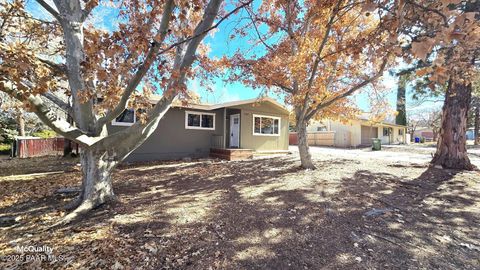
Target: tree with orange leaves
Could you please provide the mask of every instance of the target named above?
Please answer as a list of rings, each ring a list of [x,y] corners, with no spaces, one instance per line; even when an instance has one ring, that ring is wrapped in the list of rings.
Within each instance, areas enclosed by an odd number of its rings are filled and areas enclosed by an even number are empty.
[[[307,140],[307,125],[311,119],[325,117],[335,118],[350,117],[354,105],[346,98],[362,88],[375,82],[382,74],[391,58],[389,49],[397,42],[396,29],[398,25],[395,16],[391,16],[389,12],[379,8],[380,4],[389,5],[390,10],[397,4],[390,1],[354,1],[350,0],[320,1],[264,0],[257,10],[247,9],[250,22],[246,27],[255,30],[254,46],[264,46],[264,53],[246,56],[242,51],[230,58],[231,67],[239,69],[230,79],[240,80],[246,84],[256,88],[264,87],[280,94],[285,94],[285,103],[293,105],[298,135],[298,145],[302,168],[315,169],[310,155]],[[237,32],[241,35],[247,31],[241,30]]]
[[[111,23],[116,26],[109,31],[103,30],[89,22],[99,4],[98,0],[83,1],[77,0],[54,0],[54,6],[43,0],[35,0],[54,20],[46,20],[33,17],[25,7],[25,1],[15,0],[0,3],[0,90],[7,93],[21,102],[57,133],[81,145],[81,161],[83,178],[80,196],[68,206],[73,210],[60,223],[66,223],[97,206],[115,199],[111,177],[114,168],[151,135],[175,98],[188,99],[185,81],[196,75],[191,68],[195,65],[201,66],[207,50],[201,43],[207,33],[232,14],[252,1],[239,2],[229,13],[222,11],[222,0],[148,0],[106,1],[105,5],[110,5],[118,11],[118,17]],[[123,113],[127,107],[140,108],[135,124],[118,132],[109,134],[106,125]],[[72,117],[74,124],[57,118],[51,107],[47,105],[47,99],[65,110]],[[148,101],[149,93],[163,94],[161,98],[153,107]],[[71,97],[71,103],[67,103],[57,97],[57,92],[63,92]]]

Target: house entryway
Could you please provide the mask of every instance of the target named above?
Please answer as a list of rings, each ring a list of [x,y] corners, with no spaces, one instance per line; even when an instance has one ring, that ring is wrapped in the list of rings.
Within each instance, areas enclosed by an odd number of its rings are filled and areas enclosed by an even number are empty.
[[[240,146],[240,114],[234,114],[230,115],[230,134],[229,147],[232,148],[239,148]]]

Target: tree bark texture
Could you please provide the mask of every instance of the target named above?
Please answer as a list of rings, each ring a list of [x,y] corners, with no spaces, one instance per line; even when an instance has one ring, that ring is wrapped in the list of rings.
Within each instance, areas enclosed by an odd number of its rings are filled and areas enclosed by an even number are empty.
[[[308,143],[307,122],[305,119],[301,119],[297,120],[297,126],[298,146],[301,163],[301,167],[305,169],[315,169],[309,149]]]
[[[467,119],[471,98],[471,92],[472,88],[471,84],[466,85],[461,83],[450,80],[447,90],[443,108],[442,121],[437,144],[437,149],[431,163],[436,166],[438,165],[450,169],[471,170],[475,168],[471,163],[467,155],[466,142]]]
[[[396,109],[398,113],[396,116],[396,124],[401,125],[407,125],[406,110],[406,79],[404,74],[399,80],[399,83],[397,92],[397,96]]]
[[[91,149],[83,149],[80,155],[80,159],[82,167],[82,184],[79,196],[73,201],[68,204],[66,209],[76,209],[67,215],[62,221],[62,223],[68,223],[83,214],[105,203],[111,202],[116,200],[112,185],[112,179],[111,177],[114,169],[118,163],[115,153],[111,149],[110,151]]]
[[[71,155],[72,151],[73,151],[72,146],[72,141],[67,138],[64,138],[64,142],[63,157],[67,157],[67,156]],[[67,116],[67,121],[71,124],[73,124],[73,120],[71,116]]]
[[[476,145],[480,145],[480,103],[475,109],[475,114],[474,131],[474,144]]]
[[[23,111],[20,111],[17,116],[18,132],[20,137],[21,136],[26,136],[25,127],[25,120],[24,116]]]

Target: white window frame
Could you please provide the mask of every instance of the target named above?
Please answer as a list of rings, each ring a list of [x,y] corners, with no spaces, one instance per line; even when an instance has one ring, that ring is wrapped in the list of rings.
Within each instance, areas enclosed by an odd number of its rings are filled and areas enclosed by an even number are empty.
[[[214,113],[210,113],[198,111],[185,111],[185,129],[207,130],[215,130],[216,114]],[[200,127],[188,126],[188,116],[189,114],[193,114],[200,115]],[[212,128],[206,127],[201,127],[202,117],[202,115],[212,115],[213,117],[213,126]]]
[[[272,136],[279,137],[281,133],[281,117],[272,116],[268,115],[265,115],[253,114],[252,123],[252,132],[253,136]],[[273,120],[278,119],[279,124],[278,125],[278,134],[270,134],[256,133],[255,130],[255,117],[268,118],[275,119]],[[260,123],[261,125],[261,120]]]
[[[134,109],[133,123],[125,122],[118,122],[117,123],[116,118],[112,120],[111,124],[114,126],[131,126],[136,123],[136,113]],[[131,110],[130,108],[129,110]]]

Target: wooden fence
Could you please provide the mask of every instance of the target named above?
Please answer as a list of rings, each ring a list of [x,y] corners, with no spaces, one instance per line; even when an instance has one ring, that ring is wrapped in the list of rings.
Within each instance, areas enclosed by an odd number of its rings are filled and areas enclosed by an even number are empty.
[[[309,145],[318,146],[334,146],[335,144],[335,132],[331,131],[320,131],[318,132],[310,132],[306,135],[308,135],[308,143]],[[296,132],[291,132],[289,135],[289,144],[292,145],[297,145],[298,143],[298,136]]]
[[[63,155],[64,145],[66,139],[59,137],[57,138],[50,138],[46,139],[38,138],[18,138],[14,144],[14,156],[20,158],[26,158],[43,156],[56,155]],[[72,149],[78,153],[78,145],[72,141]]]

